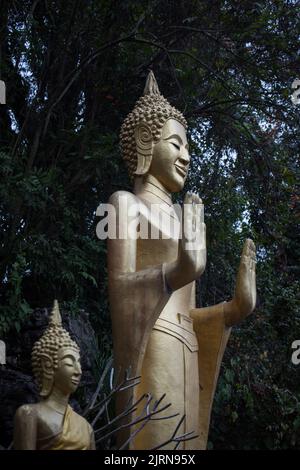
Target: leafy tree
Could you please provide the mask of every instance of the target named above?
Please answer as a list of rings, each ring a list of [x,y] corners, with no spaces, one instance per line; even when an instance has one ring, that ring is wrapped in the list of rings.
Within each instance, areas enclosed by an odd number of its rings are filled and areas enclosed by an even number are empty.
[[[33,307],[51,305],[54,296],[76,313],[81,307],[89,311],[105,352],[111,347],[107,298],[106,245],[96,237],[96,207],[118,188],[131,189],[118,147],[118,133],[122,121],[140,95],[149,68],[153,68],[163,94],[186,115],[189,122],[193,161],[187,187],[199,192],[205,204],[208,239],[208,266],[198,288],[198,300],[201,305],[208,305],[231,297],[243,239],[250,235],[258,245],[258,285],[259,303],[255,314],[234,331],[226,354],[214,408],[210,445],[216,448],[266,448],[299,447],[299,371],[290,361],[292,341],[299,336],[299,187],[296,182],[299,169],[299,109],[290,100],[292,81],[299,76],[298,51],[299,15],[295,0],[280,0],[259,2],[230,0],[226,1],[165,1],[49,0],[13,2],[2,0],[0,26],[1,77],[7,84],[7,105],[0,108],[0,213],[1,237],[0,260],[0,336],[12,329],[19,329]]]

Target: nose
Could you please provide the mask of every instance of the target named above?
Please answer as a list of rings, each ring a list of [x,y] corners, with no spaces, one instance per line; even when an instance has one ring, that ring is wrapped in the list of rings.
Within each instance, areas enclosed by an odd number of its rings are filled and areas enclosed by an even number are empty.
[[[82,371],[80,362],[79,361],[75,363],[75,374],[78,378],[79,377],[82,375]]]
[[[181,164],[185,166],[185,167],[189,165],[190,160],[190,156],[188,150],[185,148],[183,148],[180,154],[179,160]]]

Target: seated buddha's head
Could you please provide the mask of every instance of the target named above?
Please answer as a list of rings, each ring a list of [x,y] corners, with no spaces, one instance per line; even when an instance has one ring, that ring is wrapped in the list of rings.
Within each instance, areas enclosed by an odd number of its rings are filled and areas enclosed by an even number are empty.
[[[151,174],[170,192],[177,192],[183,188],[186,178],[190,159],[186,134],[187,123],[182,114],[168,103],[166,99],[160,94],[154,75],[150,71],[143,96],[137,102],[133,110],[124,121],[120,134],[123,157],[127,163],[131,177],[141,176]]]
[[[55,301],[47,329],[42,336],[34,345],[32,353],[32,361],[33,371],[39,386],[40,392],[40,396],[45,398],[50,395],[54,387],[60,390],[63,394],[68,395],[77,389],[81,376],[80,353],[79,348],[76,343],[72,340],[69,334],[62,326],[61,318],[57,301]]]

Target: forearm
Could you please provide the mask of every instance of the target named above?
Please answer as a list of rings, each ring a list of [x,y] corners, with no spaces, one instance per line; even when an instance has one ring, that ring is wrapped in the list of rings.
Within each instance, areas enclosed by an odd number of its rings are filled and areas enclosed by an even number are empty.
[[[253,312],[255,305],[247,301],[248,300],[238,302],[234,297],[230,302],[226,302],[224,310],[226,325],[231,326],[237,324],[243,320],[249,315]]]
[[[180,266],[180,264],[177,260],[173,262],[165,263],[165,276],[167,284],[172,291],[175,291],[196,280],[200,276],[194,270],[187,267]]]
[[[236,324],[243,320],[246,316],[250,314],[252,310],[249,311],[248,305],[239,306],[234,298],[232,300],[219,303],[214,305],[201,308],[192,309],[190,314],[193,319],[199,318],[199,314],[203,318],[207,318],[211,317],[215,315],[223,315],[225,324],[227,327],[231,327]]]
[[[216,316],[223,316],[225,322],[225,307],[227,303],[228,302],[221,302],[221,303],[210,306],[199,308],[195,308],[190,310],[190,315],[193,320],[197,320],[201,318],[202,321],[208,320]]]

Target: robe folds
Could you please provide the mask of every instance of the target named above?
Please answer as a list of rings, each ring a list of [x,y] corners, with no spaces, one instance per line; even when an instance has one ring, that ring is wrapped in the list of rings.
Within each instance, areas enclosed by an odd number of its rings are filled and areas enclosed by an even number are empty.
[[[90,424],[81,416],[74,411],[70,405],[68,405],[64,416],[61,432],[41,438],[37,440],[37,446],[38,450],[88,450],[91,448],[92,428]]]

